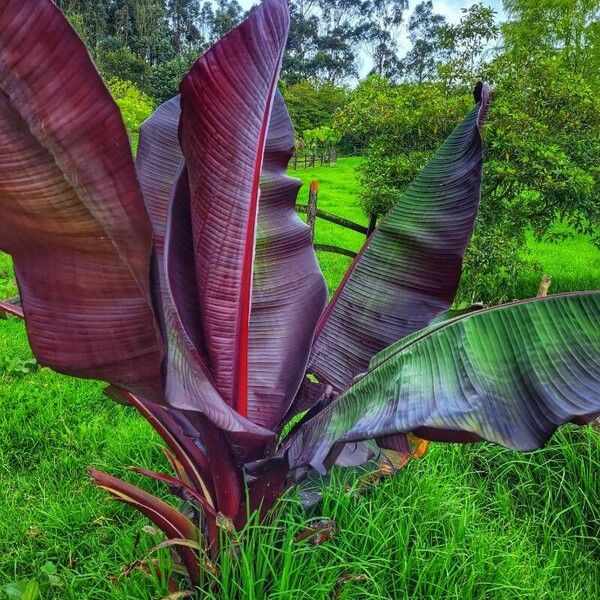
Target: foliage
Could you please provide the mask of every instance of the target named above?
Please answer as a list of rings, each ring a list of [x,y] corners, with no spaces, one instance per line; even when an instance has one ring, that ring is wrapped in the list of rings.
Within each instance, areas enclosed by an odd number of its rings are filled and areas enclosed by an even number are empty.
[[[598,67],[600,63],[600,4],[595,0],[549,0],[542,4],[529,0],[507,0],[503,3],[510,19],[502,27],[503,36],[507,47],[517,60],[528,60],[540,56],[559,56],[561,61],[570,72],[598,82]]]
[[[302,137],[304,131],[323,126],[330,126],[334,115],[346,105],[348,94],[347,89],[329,84],[314,84],[305,80],[291,85],[282,84],[281,89],[298,137]]]
[[[181,81],[192,65],[197,56],[191,53],[186,56],[179,56],[159,64],[154,68],[150,76],[149,83],[149,93],[159,104],[164,102],[178,94]]]
[[[468,84],[481,76],[481,70],[486,52],[491,42],[498,38],[498,27],[495,22],[496,13],[492,8],[481,3],[477,3],[462,9],[463,15],[459,23],[455,25],[444,25],[439,33],[440,37],[440,46],[447,54],[448,60],[439,69],[441,77],[447,86],[451,86]]]
[[[129,81],[146,90],[151,72],[151,67],[141,58],[131,51],[129,47],[123,46],[115,49],[106,51],[99,54],[96,60],[97,64],[99,70],[106,79],[118,78]]]
[[[357,63],[358,59],[356,49],[364,39],[366,27],[363,21],[364,3],[359,0],[325,0],[290,2],[291,17],[289,37],[283,64],[282,79],[292,85],[306,80],[339,85],[357,77],[358,73]]]
[[[438,66],[443,58],[442,39],[446,22],[444,16],[433,13],[433,2],[428,0],[417,5],[410,18],[408,28],[410,41],[412,45],[411,49],[402,60],[401,69],[404,78],[418,83],[436,78]]]
[[[108,89],[119,107],[126,128],[129,134],[137,142],[141,126],[144,121],[149,118],[154,109],[154,101],[129,81],[125,81],[118,79],[111,79],[108,83]]]
[[[323,149],[329,149],[335,146],[340,141],[341,137],[338,132],[330,127],[324,126],[321,127],[305,131],[303,139],[306,148],[315,151]]]
[[[449,96],[442,86],[435,84],[424,84],[417,86],[406,84],[392,85],[385,79],[373,76],[361,83],[352,95],[350,101],[343,111],[337,114],[335,124],[342,135],[354,137],[357,148],[364,147],[364,160],[359,169],[362,186],[361,203],[367,215],[384,215],[419,172],[438,145],[450,132],[471,102],[467,95]]]
[[[368,23],[366,27],[366,44],[367,50],[373,62],[372,74],[394,80],[400,74],[401,64],[398,54],[397,34],[404,19],[404,13],[408,7],[408,0],[373,0],[364,4],[368,17]]]
[[[293,127],[276,86],[290,18],[284,0],[266,0],[250,17],[197,61],[181,84],[181,96],[162,104],[144,125],[134,168],[122,120],[80,40],[50,0],[26,8],[16,0],[4,0],[7,10],[0,10],[0,120],[10,153],[0,156],[0,246],[13,255],[31,344],[40,363],[71,375],[108,381],[107,395],[133,405],[163,439],[173,476],[137,467],[134,472],[164,484],[184,502],[182,510],[137,486],[92,468],[93,481],[120,501],[136,507],[163,531],[194,586],[205,584],[221,541],[243,529],[250,518],[262,520],[282,493],[311,472],[364,461],[380,449],[392,464],[405,464],[422,444],[413,431],[427,439],[468,442],[485,439],[521,450],[542,446],[559,426],[572,420],[588,422],[600,408],[597,356],[600,294],[590,293],[552,297],[452,317],[448,312],[456,294],[463,256],[474,226],[481,190],[483,128],[490,100],[488,86],[478,86],[474,104],[366,243],[325,311],[326,287],[316,260],[309,230],[294,211],[298,183],[284,176],[294,143]],[[479,347],[491,330],[498,368]],[[27,43],[30,61],[10,61],[22,43]],[[47,39],[61,39],[60,52],[47,54]],[[280,439],[288,423],[307,411],[288,435]],[[413,393],[403,411],[406,387],[397,382],[410,382]]]
[[[459,38],[470,39],[459,62],[464,65],[463,74],[454,78],[455,84],[472,72],[483,71],[494,87],[494,102],[491,109],[491,122],[486,135],[486,160],[482,204],[471,247],[467,255],[462,290],[464,301],[497,302],[515,297],[518,273],[526,267],[520,258],[528,229],[532,228],[538,238],[546,235],[555,219],[562,219],[581,234],[597,236],[600,219],[597,202],[600,158],[600,109],[596,92],[595,74],[575,66],[592,64],[595,50],[591,41],[592,24],[587,25],[588,37],[582,37],[577,56],[564,39],[548,44],[543,36],[535,40],[535,31],[549,31],[558,8],[550,3],[544,10],[537,2],[519,12],[515,9],[507,26],[504,52],[486,65],[465,59],[473,52],[477,55],[486,39],[469,38],[473,25],[467,22],[479,14],[479,9],[470,12],[453,30]],[[458,119],[467,95],[460,86],[448,92],[441,84],[413,86],[393,86],[383,80],[366,80],[356,89],[344,114],[337,117],[336,122],[342,133],[359,137],[357,145],[365,147],[365,160],[360,170],[363,185],[362,204],[368,214],[385,214],[411,180],[416,170],[445,136],[444,117],[448,116],[446,127]],[[437,120],[422,120],[422,107],[426,101],[430,110],[427,118],[438,116]],[[520,40],[529,37],[530,56],[525,56]],[[561,5],[566,15],[576,3],[569,2]],[[540,21],[539,29],[529,27],[534,17]],[[482,34],[487,27],[483,21],[476,29]],[[591,21],[591,8],[581,23]]]

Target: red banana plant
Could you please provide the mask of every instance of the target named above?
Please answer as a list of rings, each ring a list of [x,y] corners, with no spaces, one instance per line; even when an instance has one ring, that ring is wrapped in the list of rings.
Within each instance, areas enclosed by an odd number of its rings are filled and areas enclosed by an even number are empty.
[[[457,442],[492,441],[517,450],[538,449],[563,423],[589,421],[600,409],[600,292],[553,296],[460,314],[450,313],[480,199],[483,153],[481,133],[491,99],[488,86],[476,87],[475,104],[365,244],[330,303],[308,230],[294,211],[299,182],[284,175],[294,144],[294,132],[277,83],[290,22],[285,0],[266,0],[241,24],[199,58],[181,84],[181,95],[160,106],[143,127],[137,159],[133,158],[121,116],[77,35],[51,0],[0,0],[0,248],[13,256],[30,344],[39,362],[65,374],[108,381],[114,396],[126,398],[164,439],[173,474],[138,471],[161,482],[195,508],[193,518],[135,486],[92,469],[95,484],[142,512],[165,532],[194,583],[200,583],[199,547],[218,550],[219,523],[241,528],[254,510],[265,516],[276,500],[311,469],[324,472],[336,461],[349,465],[366,457],[363,441],[375,440],[379,447],[410,455],[412,433],[425,439]],[[289,434],[280,440],[285,425],[304,412]]]

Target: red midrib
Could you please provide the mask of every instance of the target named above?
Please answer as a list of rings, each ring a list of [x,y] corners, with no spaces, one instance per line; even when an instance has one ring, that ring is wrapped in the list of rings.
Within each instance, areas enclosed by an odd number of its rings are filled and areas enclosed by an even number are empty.
[[[236,391],[236,411],[244,417],[248,417],[248,396],[249,356],[249,335],[255,242],[260,188],[260,179],[273,98],[278,72],[277,68],[269,89],[268,101],[260,131],[254,170],[249,214],[243,260],[239,318],[240,328],[238,340],[237,371],[235,379]]]

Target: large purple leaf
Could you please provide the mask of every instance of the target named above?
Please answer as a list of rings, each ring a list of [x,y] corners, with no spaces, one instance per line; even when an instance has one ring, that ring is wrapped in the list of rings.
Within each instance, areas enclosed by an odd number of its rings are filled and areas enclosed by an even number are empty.
[[[85,48],[58,9],[51,1],[0,0],[0,248],[13,255],[31,345],[40,363],[72,375],[102,379],[156,400],[162,400],[160,370],[161,354],[147,287],[152,234],[137,182],[126,132],[117,108],[94,68]]]
[[[277,91],[269,124],[261,179],[249,340],[250,357],[248,415],[251,421],[269,428],[276,426],[298,389],[305,369],[315,324],[323,310],[326,297],[325,284],[315,256],[308,228],[297,216],[295,204],[300,183],[284,175],[294,144],[294,131],[282,97]],[[180,102],[178,97],[162,105],[143,126],[136,167],[154,230],[159,274],[164,272],[163,253],[168,203],[173,195],[176,181],[181,172],[183,158],[177,135],[180,112]],[[197,358],[203,365],[207,364],[199,315],[200,308],[192,297],[181,304],[191,308],[179,317],[188,324],[190,342],[203,352]],[[178,225],[179,233],[173,238],[178,246],[187,235],[183,233],[188,217],[173,220],[171,226]],[[175,262],[184,259],[179,252],[171,261],[171,271],[180,270]],[[181,284],[189,289],[193,286],[188,262],[188,281]],[[185,180],[179,182],[181,196],[186,196]],[[171,303],[171,298],[162,298],[167,312]],[[204,366],[205,377],[212,378]],[[189,252],[194,252],[190,243]]]
[[[463,258],[473,227],[480,199],[482,163],[482,142],[480,132],[489,103],[489,88],[484,86],[478,103],[449,137],[387,215],[353,263],[347,276],[319,322],[309,368],[322,382],[331,384],[338,393],[348,387],[356,376],[365,371],[372,356],[393,342],[422,328],[451,305],[457,289]]]
[[[202,311],[198,298],[198,288],[195,275],[195,257],[191,227],[191,210],[187,172],[185,168],[178,180],[169,209],[169,217],[165,242],[165,293],[163,297],[163,305],[167,344],[166,397],[169,405],[182,411],[202,413],[216,426],[222,430],[253,435],[261,445],[275,437],[272,432],[251,422],[226,403],[215,386],[213,377],[207,366],[208,362],[201,316]]]
[[[248,415],[253,422],[272,428],[278,424],[298,390],[303,380],[315,326],[325,306],[327,295],[325,282],[316,259],[309,228],[299,219],[295,207],[300,181],[286,177],[285,170],[294,148],[294,131],[282,96],[277,92],[270,121],[261,180],[250,326],[250,359]]]
[[[247,19],[199,59],[181,84],[181,108],[180,139],[188,171],[195,267],[201,323],[208,368],[221,397],[244,417],[248,415],[248,356],[252,276],[259,194],[259,182],[270,114],[289,24],[287,5],[284,0],[266,0]]]
[[[300,468],[310,465],[321,472],[344,443],[414,432],[419,436],[442,441],[471,442],[484,439],[518,450],[531,450],[542,446],[560,425],[581,419],[588,420],[600,411],[600,292],[583,292],[535,299],[477,311],[429,327],[394,344],[373,358],[368,372],[319,414],[299,428],[285,444],[292,466]]]
[[[184,161],[179,140],[178,129],[181,112],[180,107],[180,96],[176,96],[158,107],[151,116],[142,124],[136,160],[136,169],[145,205],[152,224],[157,281],[158,287],[155,293],[160,294],[162,302],[166,293],[165,286],[164,247],[168,216],[169,203],[174,193],[177,180],[184,167]]]

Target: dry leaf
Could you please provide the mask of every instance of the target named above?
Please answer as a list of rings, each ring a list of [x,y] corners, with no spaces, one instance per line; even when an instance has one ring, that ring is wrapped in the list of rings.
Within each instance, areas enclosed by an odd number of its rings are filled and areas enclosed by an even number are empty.
[[[318,545],[330,541],[335,533],[336,526],[334,521],[330,520],[322,520],[314,523],[296,535],[294,541],[298,543],[306,541],[314,545]]]
[[[332,599],[338,598],[341,593],[343,586],[348,583],[353,582],[363,581],[367,581],[368,579],[367,575],[363,574],[355,574],[345,573],[339,576],[337,580],[332,595]]]

